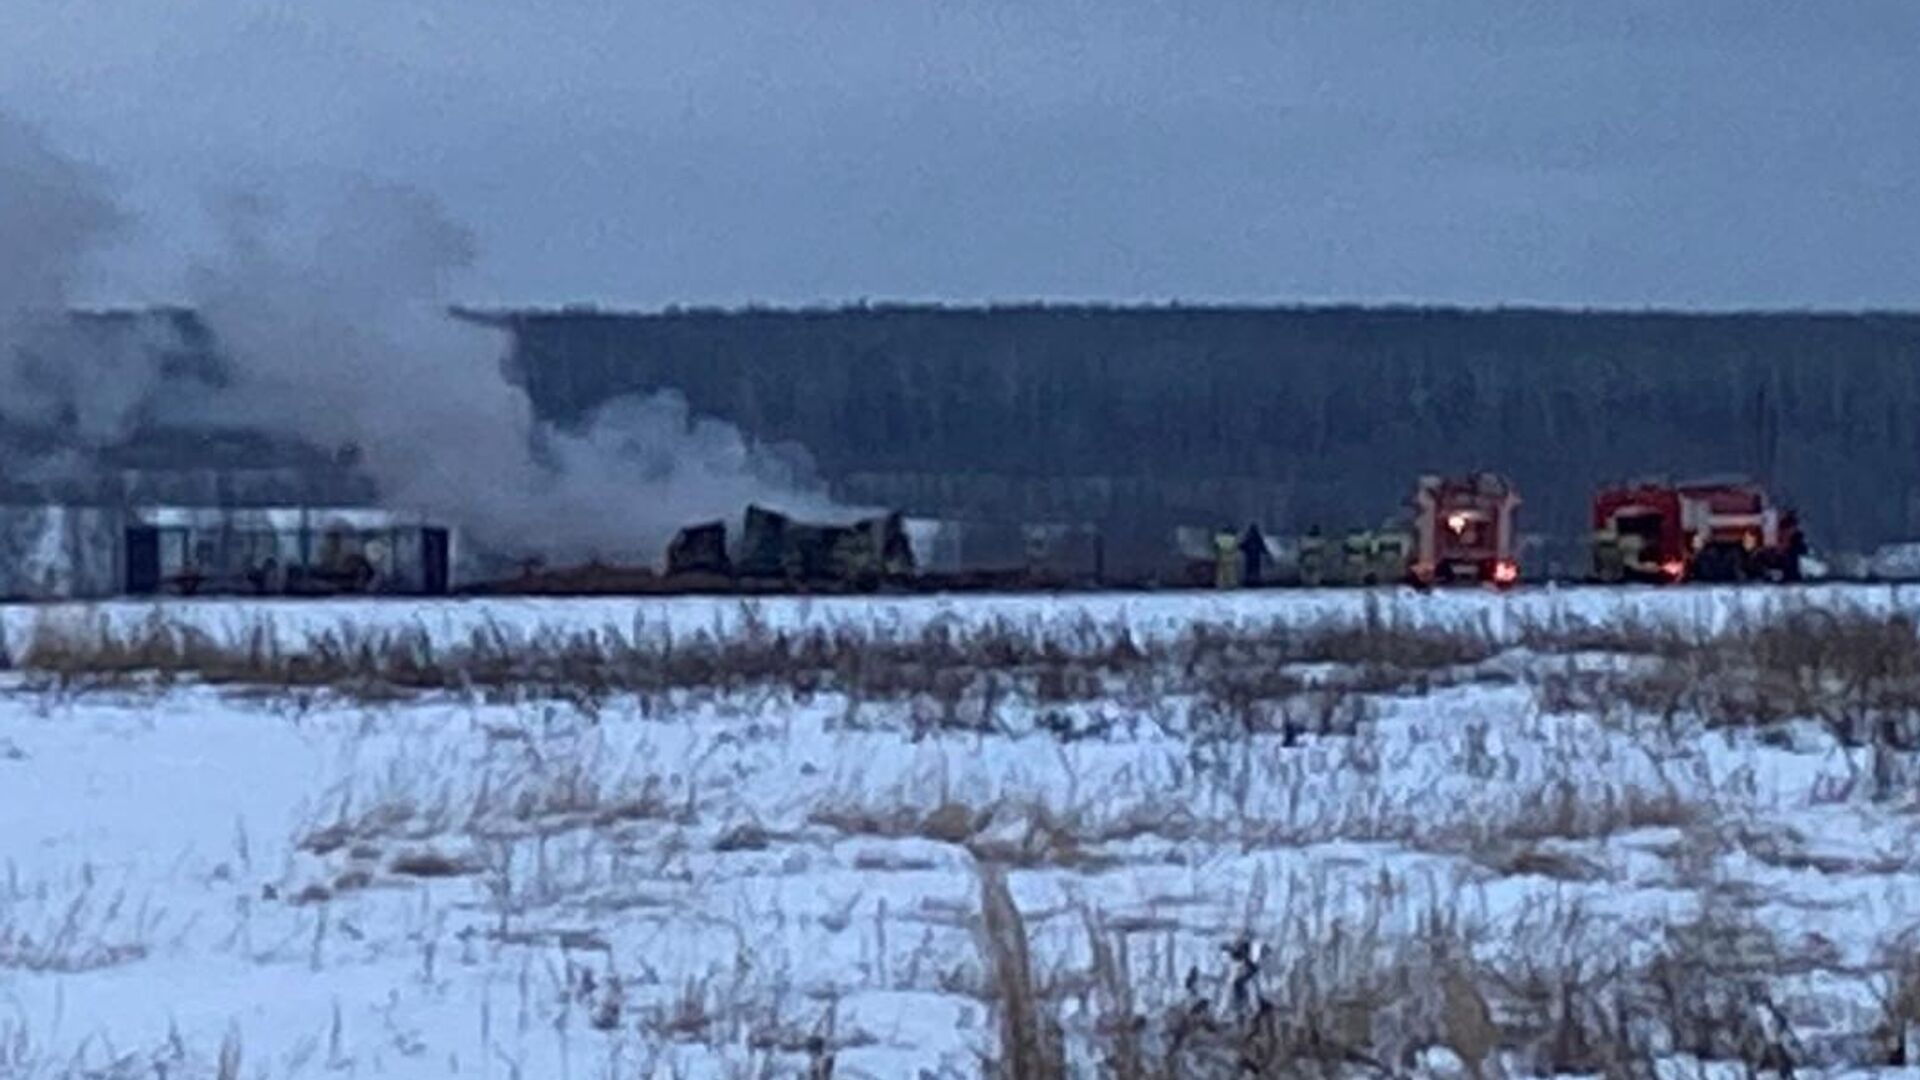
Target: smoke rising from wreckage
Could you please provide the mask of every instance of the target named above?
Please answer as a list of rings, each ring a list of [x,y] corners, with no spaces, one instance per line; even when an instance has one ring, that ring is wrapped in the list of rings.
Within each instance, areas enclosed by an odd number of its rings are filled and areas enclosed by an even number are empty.
[[[9,247],[0,285],[0,492],[12,509],[5,544],[49,562],[65,547],[76,565],[90,560],[78,546],[118,548],[121,539],[77,537],[87,519],[120,520],[161,507],[308,511],[343,502],[458,525],[474,558],[652,558],[684,521],[737,511],[750,501],[828,517],[844,513],[826,496],[802,450],[762,444],[721,420],[695,415],[671,388],[611,397],[565,429],[546,422],[504,370],[511,340],[495,326],[450,316],[449,280],[473,259],[472,238],[420,191],[356,178],[307,203],[244,192],[219,207],[222,242],[190,275],[191,312],[70,314],[72,285],[123,220],[103,182],[52,150],[40,133],[0,115],[0,235]],[[3,586],[33,591],[47,574],[15,572]],[[74,515],[40,512],[69,505]]]

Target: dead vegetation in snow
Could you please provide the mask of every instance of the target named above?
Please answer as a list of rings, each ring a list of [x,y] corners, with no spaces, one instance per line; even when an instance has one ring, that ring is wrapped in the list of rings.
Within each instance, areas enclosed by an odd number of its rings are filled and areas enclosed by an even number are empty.
[[[1755,1075],[1909,1063],[1920,1012],[1920,955],[1895,935],[1867,958],[1797,927],[1851,917],[1871,890],[1899,890],[1915,871],[1896,829],[1920,697],[1920,647],[1905,617],[1794,613],[1691,637],[1657,625],[1413,626],[1375,611],[1358,622],[1306,626],[1198,625],[1167,639],[1095,622],[787,631],[751,623],[732,637],[490,631],[451,645],[420,634],[322,636],[295,649],[261,626],[228,643],[167,625],[108,636],[37,634],[13,655],[23,675],[54,691],[203,684],[275,694],[330,693],[356,718],[451,701],[519,722],[452,731],[421,750],[355,750],[338,785],[318,792],[293,840],[295,870],[277,886],[315,973],[370,948],[367,912],[414,897],[470,932],[429,939],[417,983],[431,985],[455,965],[524,964],[518,1001],[488,1006],[580,1032],[613,1074],[670,1075],[690,1060],[727,1063],[722,1075],[846,1077],[912,1036],[875,1024],[872,997],[979,1008],[973,1071],[1012,1079],[1596,1074],[1647,1078],[1722,1065]],[[0,966],[11,939],[87,971],[88,942],[156,948],[156,933],[60,932],[0,911]],[[1820,782],[1786,801],[1749,767],[1713,768],[1704,748],[1739,744],[1742,762],[1805,744]],[[1858,813],[1883,830],[1850,847],[1799,825],[1801,813]]]

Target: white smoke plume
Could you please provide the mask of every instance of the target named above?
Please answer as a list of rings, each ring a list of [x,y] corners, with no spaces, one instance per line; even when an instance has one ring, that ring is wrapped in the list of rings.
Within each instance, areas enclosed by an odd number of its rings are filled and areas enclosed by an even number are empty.
[[[729,423],[695,416],[673,390],[607,403],[579,433],[540,424],[528,396],[506,376],[507,335],[451,316],[453,278],[475,258],[472,238],[423,192],[369,181],[348,181],[318,200],[293,204],[255,195],[227,200],[219,210],[223,244],[192,270],[188,302],[211,332],[227,371],[219,385],[168,396],[149,347],[103,349],[49,328],[63,324],[73,278],[120,216],[96,179],[55,154],[35,133],[0,120],[0,247],[25,254],[0,270],[0,354],[7,359],[1,419],[58,427],[84,446],[110,445],[151,416],[291,435],[329,451],[351,449],[390,507],[419,512],[458,526],[479,548],[504,557],[538,556],[552,560],[656,561],[675,529],[715,518],[735,521],[750,501],[809,517],[844,518],[812,476],[804,454],[761,445]]]

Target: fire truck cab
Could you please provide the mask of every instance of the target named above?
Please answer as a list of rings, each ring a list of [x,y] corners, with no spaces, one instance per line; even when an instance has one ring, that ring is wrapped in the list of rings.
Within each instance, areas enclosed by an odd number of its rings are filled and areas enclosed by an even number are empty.
[[[1414,498],[1414,549],[1407,568],[1411,584],[1421,587],[1450,583],[1480,583],[1505,588],[1519,581],[1519,568],[1515,555],[1515,513],[1522,500],[1509,480],[1496,474],[1482,473],[1457,478],[1421,477]]]
[[[1682,482],[1646,481],[1604,489],[1595,495],[1592,505],[1594,578],[1607,584],[1632,581],[1665,584],[1689,580],[1727,582],[1751,580],[1795,581],[1801,577],[1800,559],[1807,552],[1795,513],[1775,506],[1763,488],[1742,478]]]

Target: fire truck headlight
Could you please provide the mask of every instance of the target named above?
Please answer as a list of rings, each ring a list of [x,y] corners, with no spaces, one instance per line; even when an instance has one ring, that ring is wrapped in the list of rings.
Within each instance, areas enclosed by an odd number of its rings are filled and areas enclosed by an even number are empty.
[[[1454,534],[1464,533],[1468,522],[1466,514],[1456,513],[1448,516],[1447,525]]]

